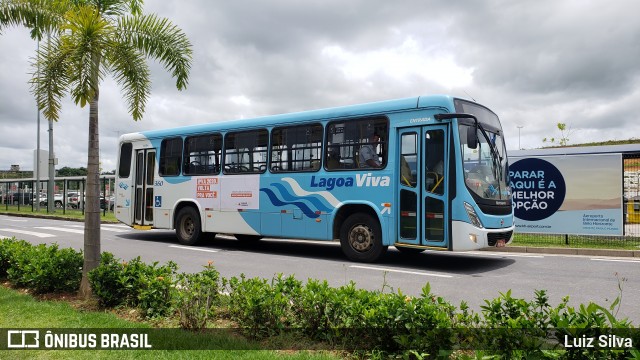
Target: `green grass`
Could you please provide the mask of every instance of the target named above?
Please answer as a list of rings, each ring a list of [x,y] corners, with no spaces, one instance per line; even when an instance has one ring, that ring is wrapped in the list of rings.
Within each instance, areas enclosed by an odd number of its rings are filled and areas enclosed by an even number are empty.
[[[75,220],[84,220],[84,215],[82,210],[70,209],[57,209],[52,213],[48,213],[46,207],[42,207],[38,213],[31,205],[23,205],[19,207],[16,205],[10,205],[2,204],[0,207],[0,214],[18,215],[27,216],[35,216],[58,219]],[[101,218],[103,222],[117,222],[114,213],[107,211],[108,212],[101,211]]]
[[[564,248],[581,248],[600,249],[623,250],[640,250],[640,238],[634,237],[605,237],[597,236],[569,235],[568,238],[564,235],[544,234],[523,234],[515,233],[513,242],[509,246],[545,247]]]
[[[281,358],[294,359],[336,359],[332,354],[320,352],[296,351],[277,351],[259,350],[261,345],[224,331],[204,334],[198,334],[176,329],[172,329],[167,332],[168,342],[181,343],[206,343],[207,348],[234,349],[239,350],[4,350],[0,351],[0,358],[23,359],[84,359],[88,358],[97,359],[196,359],[277,359]],[[107,328],[128,329],[151,328],[148,324],[127,321],[107,312],[88,311],[75,309],[66,301],[39,301],[28,295],[0,286],[0,329],[38,329],[46,331],[48,329],[103,329]],[[7,334],[1,334],[1,340]]]

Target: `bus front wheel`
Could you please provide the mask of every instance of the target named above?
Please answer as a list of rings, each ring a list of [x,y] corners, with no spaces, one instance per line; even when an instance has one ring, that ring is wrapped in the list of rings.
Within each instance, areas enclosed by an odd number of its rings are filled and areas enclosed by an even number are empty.
[[[179,210],[176,220],[176,234],[179,242],[184,245],[194,245],[201,239],[202,235],[200,216],[197,210],[192,207],[186,207]]]
[[[387,246],[382,245],[382,232],[379,222],[369,214],[361,213],[357,213],[348,217],[342,225],[340,232],[340,239],[341,247],[345,255],[352,261],[367,262],[374,262],[387,251]]]

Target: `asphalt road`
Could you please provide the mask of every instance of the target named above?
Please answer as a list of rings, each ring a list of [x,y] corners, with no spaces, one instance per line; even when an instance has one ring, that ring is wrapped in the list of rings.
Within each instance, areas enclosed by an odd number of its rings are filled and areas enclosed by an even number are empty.
[[[505,253],[499,252],[428,252],[408,257],[392,248],[380,262],[371,264],[349,262],[343,255],[338,244],[290,240],[265,239],[253,244],[242,243],[229,236],[219,235],[215,239],[194,247],[181,246],[177,241],[174,232],[162,230],[137,231],[122,225],[102,225],[102,250],[112,252],[116,257],[126,260],[139,256],[146,262],[175,260],[181,272],[197,272],[211,260],[223,277],[238,276],[243,273],[249,277],[270,278],[276,274],[294,275],[299,279],[326,279],[332,286],[339,286],[354,280],[358,287],[372,290],[401,291],[408,295],[419,295],[423,286],[430,282],[432,292],[457,306],[464,300],[477,312],[486,299],[492,299],[511,289],[514,297],[533,299],[535,290],[546,290],[553,305],[557,305],[564,296],[569,296],[571,306],[595,302],[606,307],[620,294],[618,286],[622,285],[622,302],[617,314],[619,318],[628,317],[636,327],[640,324],[640,259],[570,255]],[[83,248],[83,223],[41,219],[0,216],[0,237],[14,237],[36,243],[57,243],[62,247]]]

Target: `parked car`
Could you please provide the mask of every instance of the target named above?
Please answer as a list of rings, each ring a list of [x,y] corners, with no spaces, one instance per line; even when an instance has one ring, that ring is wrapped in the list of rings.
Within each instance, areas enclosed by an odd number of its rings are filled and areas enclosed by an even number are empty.
[[[19,191],[17,192],[10,193],[3,195],[2,200],[2,204],[19,205],[17,204],[24,205],[31,205],[33,202],[34,195],[30,192]]]
[[[100,209],[102,209],[104,210],[105,208],[111,211],[113,211],[115,206],[115,197],[113,196],[111,196],[105,199],[104,195],[103,197],[102,195],[100,198]]]
[[[80,203],[80,193],[76,191],[69,191],[67,194],[67,206],[75,209],[79,207]]]
[[[57,208],[62,208],[64,204],[64,199],[62,194],[54,194],[54,206]],[[43,206],[47,206],[48,204],[48,199],[47,194],[42,194],[40,198],[40,205]]]

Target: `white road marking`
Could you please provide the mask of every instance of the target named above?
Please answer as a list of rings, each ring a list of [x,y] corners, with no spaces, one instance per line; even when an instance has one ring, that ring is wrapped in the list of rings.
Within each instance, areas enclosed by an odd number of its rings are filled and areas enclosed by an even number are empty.
[[[56,235],[51,234],[47,233],[35,232],[23,230],[3,228],[4,229],[0,229],[0,231],[11,232],[38,237],[43,238],[56,237]]]
[[[420,272],[404,270],[400,270],[388,268],[384,268],[367,266],[356,265],[352,265],[349,267],[354,268],[382,271],[402,273],[415,275],[428,276],[448,278],[452,278],[454,276],[450,275],[439,274]]]
[[[600,261],[617,262],[636,263],[640,264],[640,260],[629,260],[617,259],[599,258],[592,258],[589,260],[596,261]]]
[[[2,217],[3,222],[4,221],[15,222],[26,222],[29,220],[23,219],[11,219],[7,217]]]
[[[533,255],[527,254],[513,253],[493,252],[487,252],[483,251],[481,252],[477,252],[474,254],[481,255],[498,256],[503,257],[501,256],[513,257],[534,258],[543,258],[546,256],[542,255]]]
[[[100,225],[101,230],[102,230],[121,233],[125,232],[129,232],[130,231],[123,228],[121,228],[111,227],[103,225]],[[67,227],[81,228],[84,229],[84,225],[67,225]]]
[[[48,230],[66,232],[80,234],[84,234],[84,230],[74,229],[69,229],[57,227],[36,227],[37,229],[41,229]]]
[[[102,227],[106,227],[123,229],[132,230],[132,227],[128,226],[129,225],[119,224],[101,224]]]
[[[185,246],[172,245],[168,246],[171,248],[175,248],[189,250],[207,252],[209,252],[214,253],[219,251],[217,250],[205,249],[201,248]]]

